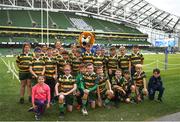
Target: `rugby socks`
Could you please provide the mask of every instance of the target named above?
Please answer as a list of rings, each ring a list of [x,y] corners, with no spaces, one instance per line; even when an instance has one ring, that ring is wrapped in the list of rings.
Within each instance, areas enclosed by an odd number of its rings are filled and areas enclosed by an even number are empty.
[[[109,104],[110,100],[107,98],[106,97],[105,101],[104,101],[106,105]]]
[[[59,109],[60,113],[63,112],[64,112],[64,104],[59,104]]]
[[[83,105],[83,108],[87,108],[86,107],[87,100],[83,99],[82,101]]]

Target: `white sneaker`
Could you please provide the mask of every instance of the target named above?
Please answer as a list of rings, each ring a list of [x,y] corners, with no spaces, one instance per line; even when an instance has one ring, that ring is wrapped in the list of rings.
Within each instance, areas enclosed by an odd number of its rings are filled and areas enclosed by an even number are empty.
[[[83,107],[82,112],[83,115],[88,115],[88,113],[85,107],[84,109]]]

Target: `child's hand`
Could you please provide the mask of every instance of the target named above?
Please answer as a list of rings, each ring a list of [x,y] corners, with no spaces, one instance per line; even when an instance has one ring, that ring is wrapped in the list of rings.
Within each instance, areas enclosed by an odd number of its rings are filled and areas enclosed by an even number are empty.
[[[56,81],[57,78],[57,75],[53,75],[53,77]]]
[[[85,88],[84,93],[89,94],[89,90],[87,88],[86,90]]]
[[[50,104],[48,103],[46,107],[47,109],[50,108]]]
[[[146,97],[148,94],[148,92],[146,88],[144,88],[143,93]]]
[[[65,96],[68,95],[68,94],[63,92],[64,97]]]
[[[113,90],[110,90],[111,93],[114,94]]]
[[[109,74],[112,74],[112,69],[109,69]]]
[[[80,92],[78,90],[76,93],[76,96],[80,96]]]
[[[37,106],[34,104],[33,103],[33,107],[35,110]]]

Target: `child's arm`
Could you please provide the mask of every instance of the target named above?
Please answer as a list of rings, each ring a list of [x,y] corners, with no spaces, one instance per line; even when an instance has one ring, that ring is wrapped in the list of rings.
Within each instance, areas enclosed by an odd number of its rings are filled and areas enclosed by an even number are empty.
[[[47,88],[47,100],[48,98],[47,108],[51,107],[50,106],[50,100],[51,96],[50,93],[50,89],[48,85]]]
[[[109,80],[106,81],[106,82],[108,89],[108,90],[112,91],[111,84]]]
[[[34,96],[35,98],[35,87],[33,87],[32,90],[32,105],[34,109],[36,107],[34,102],[35,100]]]
[[[91,88],[87,89],[89,90],[89,92],[96,90],[98,85],[98,77],[95,81],[95,85]]]
[[[55,74],[54,78],[56,81],[57,77],[57,63],[55,66]]]
[[[59,85],[58,81],[55,86],[55,92],[58,97],[59,94],[58,89]]]
[[[45,66],[43,66],[42,76],[43,75],[45,74]]]
[[[101,99],[99,86],[98,85],[97,90],[98,100]]]
[[[117,85],[117,88],[115,88],[119,91],[122,91],[125,95],[126,93],[122,87]]]
[[[80,87],[84,92],[85,89],[83,80],[81,83],[80,81]]]
[[[30,73],[37,78],[38,77],[34,72],[32,69],[32,66],[30,66],[29,69]]]
[[[65,93],[64,94],[64,95],[68,95],[75,91],[77,88],[77,84],[75,82],[73,89],[72,89],[69,91]]]
[[[129,61],[129,69],[128,69],[131,74],[131,61]]]
[[[144,91],[147,96],[148,93],[146,83],[146,79],[144,77],[143,79]]]

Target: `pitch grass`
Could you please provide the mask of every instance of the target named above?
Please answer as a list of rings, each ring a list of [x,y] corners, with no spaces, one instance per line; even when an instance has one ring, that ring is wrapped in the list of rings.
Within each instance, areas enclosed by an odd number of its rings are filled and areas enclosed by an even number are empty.
[[[180,111],[180,64],[179,62],[180,58],[180,54],[169,55],[169,69],[165,71],[164,68],[164,64],[159,64],[164,62],[164,55],[145,55],[145,64],[153,63],[150,65],[144,66],[147,76],[147,81],[152,73],[152,69],[157,66],[162,69],[161,73],[164,83],[165,89],[166,87],[164,96],[163,103],[158,103],[154,101],[150,101],[146,98],[144,102],[139,104],[129,104],[121,103],[120,108],[113,108],[109,110],[104,108],[96,108],[95,110],[89,109],[89,116],[82,116],[80,111],[75,110],[71,113],[66,113],[64,120],[78,121],[83,120],[83,121],[94,120],[94,121],[99,120],[109,121],[114,120],[126,120],[124,121],[133,120],[154,120],[159,117],[162,116]],[[25,104],[21,105],[18,103],[19,97],[19,90],[20,84],[17,79],[12,80],[12,74],[7,72],[7,68],[1,60],[0,61],[0,116],[0,120],[17,120],[28,121],[26,120],[34,121],[34,114],[26,111],[32,105],[27,102],[27,95],[25,98]],[[58,106],[57,104],[53,106],[48,110],[47,110],[41,120],[52,120],[56,121],[60,119],[58,119]],[[6,61],[10,60],[11,61],[15,61],[15,58],[2,58]],[[157,60],[161,61],[160,63],[153,62]]]

